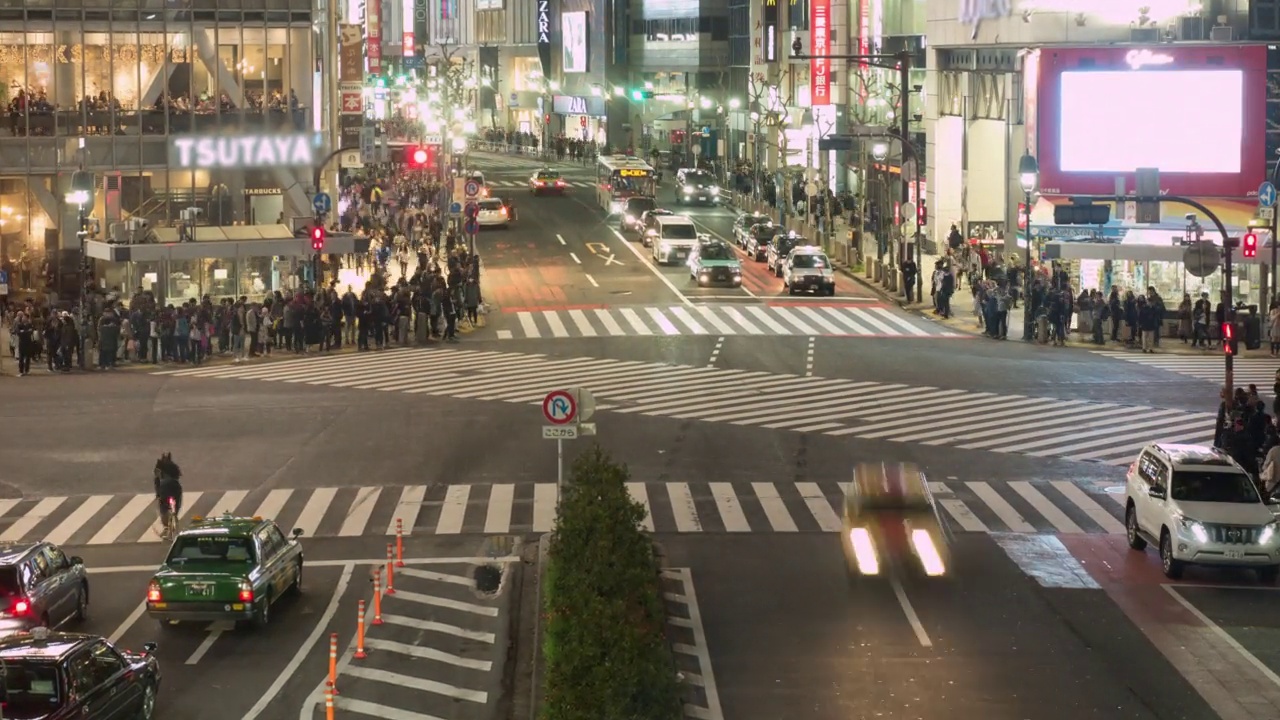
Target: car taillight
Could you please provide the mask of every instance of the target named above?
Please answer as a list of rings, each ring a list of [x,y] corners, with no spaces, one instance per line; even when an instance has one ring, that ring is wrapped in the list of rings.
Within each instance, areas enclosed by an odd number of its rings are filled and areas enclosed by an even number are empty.
[[[18,600],[13,604],[11,611],[11,615],[25,615],[30,609],[29,603],[25,600]]]
[[[556,181],[556,185],[559,187],[563,187],[565,183],[563,182],[565,181],[558,181],[560,180]]]
[[[153,581],[148,585],[147,596],[147,602],[160,602],[162,599],[161,589],[158,583]]]
[[[242,582],[240,586],[239,595],[239,601],[246,603],[252,603],[254,600],[254,592],[251,585],[247,582]]]
[[[537,181],[536,185],[540,187],[545,186],[545,182],[541,181]]]
[[[504,207],[500,209],[500,214],[504,216],[508,215],[508,211],[506,207]]]

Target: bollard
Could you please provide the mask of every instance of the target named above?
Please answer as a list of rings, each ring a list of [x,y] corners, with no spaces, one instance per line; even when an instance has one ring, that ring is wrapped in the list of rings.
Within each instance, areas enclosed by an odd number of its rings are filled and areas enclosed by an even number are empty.
[[[381,568],[375,568],[373,572],[373,599],[374,615],[371,624],[375,626],[383,624],[381,613],[381,595],[380,580]]]
[[[405,567],[405,564],[403,560],[403,527],[402,520],[398,518],[396,520],[396,567]]]
[[[365,602],[362,598],[358,603],[357,638],[357,646],[353,657],[356,659],[365,659],[367,656],[364,645],[365,635]]]
[[[334,700],[334,693],[330,690],[326,690],[325,695],[326,720],[334,720],[335,715]]]
[[[329,656],[329,671],[327,683],[327,691],[333,694],[339,693],[336,687],[337,669],[338,645],[338,633],[331,633],[330,639]]]
[[[387,549],[387,562],[386,569],[387,573],[386,588],[386,595],[395,595],[394,582],[394,572],[393,545],[388,542]]]

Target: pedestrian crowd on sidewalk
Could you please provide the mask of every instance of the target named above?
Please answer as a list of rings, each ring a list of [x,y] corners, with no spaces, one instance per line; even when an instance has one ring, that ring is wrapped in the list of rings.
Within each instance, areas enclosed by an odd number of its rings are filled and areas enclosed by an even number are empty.
[[[1230,398],[1232,407],[1227,407],[1228,389],[1223,387],[1215,426],[1214,445],[1225,452],[1253,477],[1264,498],[1270,498],[1280,494],[1280,429],[1275,418],[1280,416],[1280,370],[1278,370],[1273,388],[1275,398],[1270,415],[1256,385],[1251,384],[1246,388],[1235,387]]]

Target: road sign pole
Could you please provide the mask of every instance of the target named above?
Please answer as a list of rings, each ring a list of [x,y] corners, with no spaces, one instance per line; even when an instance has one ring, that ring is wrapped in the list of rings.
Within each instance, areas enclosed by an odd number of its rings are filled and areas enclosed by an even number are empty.
[[[557,507],[560,503],[563,495],[564,472],[563,445],[563,439],[557,439]]]

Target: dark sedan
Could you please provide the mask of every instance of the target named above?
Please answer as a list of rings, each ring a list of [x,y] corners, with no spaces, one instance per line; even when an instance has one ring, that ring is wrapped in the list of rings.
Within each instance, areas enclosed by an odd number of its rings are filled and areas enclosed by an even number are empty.
[[[11,635],[0,640],[0,664],[4,669],[0,706],[5,720],[149,720],[153,717],[161,676],[154,643],[146,643],[140,653],[121,649],[106,639],[88,635],[52,632],[43,627],[30,632]]]

